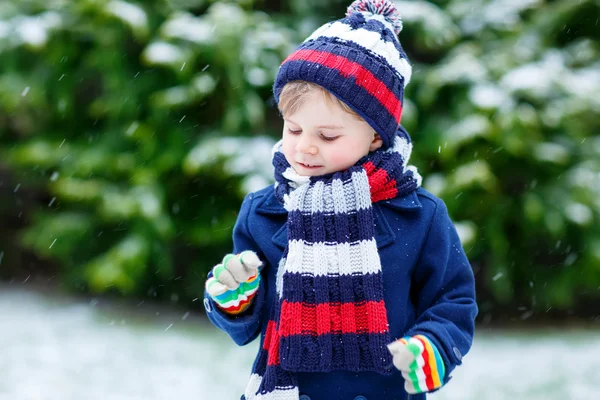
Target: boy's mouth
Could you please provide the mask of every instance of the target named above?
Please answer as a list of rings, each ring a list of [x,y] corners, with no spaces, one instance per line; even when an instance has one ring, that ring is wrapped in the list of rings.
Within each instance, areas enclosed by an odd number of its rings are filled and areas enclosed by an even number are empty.
[[[318,165],[308,164],[297,162],[297,164],[304,168],[309,169],[314,169],[322,167],[323,166]]]

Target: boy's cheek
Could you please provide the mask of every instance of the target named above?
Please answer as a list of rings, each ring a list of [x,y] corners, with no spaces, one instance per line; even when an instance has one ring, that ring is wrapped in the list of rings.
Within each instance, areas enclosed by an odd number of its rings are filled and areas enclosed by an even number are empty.
[[[293,148],[294,150],[294,145],[288,140],[284,139],[282,145],[282,151],[288,162],[290,158],[293,158],[294,153]]]
[[[340,148],[330,152],[325,158],[328,165],[335,168],[339,171],[344,170],[350,167],[356,163],[360,157],[355,158],[349,151],[348,149]]]

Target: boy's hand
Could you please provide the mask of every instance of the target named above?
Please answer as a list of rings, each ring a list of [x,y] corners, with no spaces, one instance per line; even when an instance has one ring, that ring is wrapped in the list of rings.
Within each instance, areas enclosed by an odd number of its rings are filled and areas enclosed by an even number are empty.
[[[206,290],[208,294],[217,304],[222,309],[226,312],[232,314],[237,314],[243,312],[250,304],[258,289],[260,281],[260,275],[258,269],[262,263],[254,252],[250,251],[245,251],[237,255],[229,254],[224,257],[222,262],[213,268],[213,276],[206,281]]]
[[[422,335],[417,335],[413,337],[405,337],[394,342],[387,346],[393,356],[393,362],[395,367],[400,370],[405,380],[405,390],[410,394],[414,394],[428,392],[440,388],[443,384],[445,373],[445,368],[442,359],[436,346],[428,339]]]

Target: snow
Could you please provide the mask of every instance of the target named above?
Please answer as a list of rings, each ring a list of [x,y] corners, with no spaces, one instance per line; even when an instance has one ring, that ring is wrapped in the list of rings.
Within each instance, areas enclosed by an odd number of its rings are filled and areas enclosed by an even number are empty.
[[[215,40],[214,35],[214,25],[205,20],[183,12],[174,13],[171,18],[162,25],[161,30],[161,34],[166,38],[181,39],[197,43],[198,44],[210,44]]]
[[[146,32],[148,29],[148,18],[145,11],[139,6],[128,2],[117,0],[112,0],[104,6],[107,13],[120,19],[130,26],[134,31],[141,32]]]
[[[48,34],[47,30],[43,24],[36,18],[30,17],[23,17],[19,24],[17,25],[16,29],[23,42],[30,45],[34,47],[41,47],[46,44],[48,38]]]
[[[504,276],[504,273],[500,272],[498,273],[491,278],[493,279],[491,280],[496,281]]]
[[[543,54],[539,61],[522,65],[507,72],[501,79],[500,86],[505,88],[511,92],[519,92],[524,91],[530,93],[539,98],[547,99],[555,97],[558,89],[574,99],[584,99],[595,104],[596,109],[600,104],[597,94],[600,90],[600,64],[597,63],[586,68],[572,69],[566,65],[566,58],[568,54],[556,49],[552,49]]]
[[[276,28],[276,26],[272,24],[265,24],[265,26],[261,26],[258,30],[252,32],[252,40],[248,40],[244,43],[250,44],[250,42],[254,42],[258,44],[261,49],[270,49],[274,50],[283,48],[289,43],[290,39],[289,35],[281,30]]]
[[[14,44],[25,44],[35,48],[42,48],[48,41],[50,32],[59,27],[62,23],[62,17],[56,12],[52,11],[48,11],[35,16],[18,16],[6,21],[0,21],[0,38],[11,38]]]
[[[138,203],[140,210],[143,215],[149,219],[153,219],[159,217],[161,210],[161,203],[157,196],[151,191],[144,188],[137,188],[132,192]]]
[[[259,87],[266,85],[269,81],[270,76],[261,68],[255,67],[249,69],[246,74],[246,78],[251,85]]]
[[[492,173],[487,163],[483,161],[477,161],[465,164],[464,164],[457,168],[453,176],[454,189],[460,189],[469,187],[477,183],[489,189],[495,185],[495,177]]]
[[[189,102],[191,97],[188,88],[184,86],[177,86],[170,88],[166,89],[159,93],[161,95],[156,97],[160,98],[160,105],[167,107],[172,107],[185,104]]]
[[[435,70],[434,78],[438,80],[443,84],[447,83],[466,82],[479,82],[484,80],[488,77],[488,73],[487,69],[474,53],[474,49],[467,46],[462,46],[455,49],[451,58],[446,62],[441,64]]]
[[[10,33],[12,29],[12,25],[7,22],[0,20],[0,39],[3,39],[8,38]]]
[[[125,132],[126,136],[132,136],[138,128],[140,124],[139,123],[138,121],[133,121]]]
[[[210,8],[208,13],[209,13],[210,18],[217,27],[219,31],[232,34],[239,37],[239,33],[245,30],[248,23],[247,16],[243,9],[239,5],[230,3],[220,2],[215,2]]]
[[[477,236],[477,228],[475,224],[471,221],[456,221],[454,224],[461,242],[464,247],[473,243]]]
[[[440,197],[447,186],[447,182],[444,175],[440,173],[430,173],[425,178],[424,185],[423,183],[424,188],[431,192],[433,194]]]
[[[170,310],[146,302],[129,304],[110,304],[104,299],[75,299],[22,290],[31,284],[14,283],[0,287],[0,330],[0,367],[3,372],[1,399],[38,400],[77,400],[84,394],[88,400],[159,400],[173,398],[185,400],[237,399],[243,391],[258,345],[258,340],[244,347],[237,347],[227,336],[199,316],[204,311]],[[453,378],[445,388],[427,397],[433,400],[492,400],[521,399],[536,400],[595,399],[600,378],[600,332],[591,328],[584,330],[557,329],[510,331],[489,330],[479,326],[471,352],[464,357],[464,363],[452,373]]]
[[[451,20],[446,13],[433,3],[425,1],[395,1],[396,7],[400,14],[403,21],[414,23],[417,22],[423,24],[425,32],[433,32],[437,34],[443,34],[445,30],[447,35],[451,33],[453,36],[458,32],[446,32],[451,28],[455,28]],[[402,39],[402,33],[398,36]]]
[[[272,156],[272,149],[275,143],[274,139],[264,136],[252,137],[254,138],[228,137],[212,138],[201,142],[191,150],[184,162],[184,170],[191,174],[196,173],[201,169],[218,163],[222,161],[227,172],[234,175],[246,175],[242,190],[246,193],[260,189],[272,183],[273,169],[271,162]]]
[[[559,81],[564,90],[571,95],[577,97],[587,98],[591,101],[595,101],[595,105],[597,112],[600,108],[600,102],[598,94],[600,91],[600,62],[587,68],[582,68],[577,70],[572,73],[567,74]]]
[[[247,193],[255,192],[264,188],[273,182],[271,179],[268,179],[264,176],[254,174],[256,175],[251,175],[245,178],[242,184],[242,190]]]
[[[123,240],[118,246],[118,252],[120,261],[126,262],[131,261],[135,261],[135,259],[140,257],[140,253],[144,253],[147,249],[147,245],[145,241],[140,237],[132,235]]]
[[[542,0],[473,0],[466,2],[455,2],[449,7],[449,11],[456,17],[462,17],[461,26],[465,33],[470,34],[475,34],[487,27],[491,27],[502,30],[509,30],[521,22],[520,13],[525,10],[538,7],[542,4]]]
[[[557,164],[563,165],[569,162],[569,151],[563,146],[557,143],[546,142],[544,143],[539,143],[535,145],[533,154],[536,159],[540,161],[545,161]]]
[[[593,170],[593,166],[590,162],[590,165],[586,165],[582,164],[571,169],[568,173],[569,179],[567,180],[574,185],[580,188],[584,189],[588,189],[597,194],[600,195],[600,165],[596,166],[597,170]]]
[[[536,53],[539,52],[539,49],[543,48],[542,39],[539,34],[535,31],[531,31],[529,32],[522,32],[520,36],[517,39],[513,49],[514,54],[518,60],[522,63],[526,62],[534,58]]]
[[[198,93],[204,95],[212,93],[215,88],[217,83],[215,79],[211,75],[207,73],[201,73],[193,78],[192,82],[192,86],[196,89]]]
[[[512,91],[525,90],[532,91],[541,97],[545,97],[549,95],[552,89],[554,78],[562,69],[562,65],[556,62],[542,64],[536,63],[524,65],[510,71],[502,78],[501,85]]]
[[[489,119],[482,115],[474,114],[467,117],[461,120],[456,124],[449,128],[445,136],[446,140],[450,141],[454,145],[458,145],[472,140],[477,137],[487,137],[490,131],[491,125]]]
[[[575,202],[567,204],[565,209],[565,213],[568,219],[577,224],[585,226],[590,224],[593,220],[593,214],[589,207],[583,204]]]
[[[185,57],[184,52],[178,47],[172,44],[165,42],[160,41],[151,43],[144,51],[143,56],[148,63],[155,65],[167,65],[176,64],[180,65],[183,61]]]
[[[515,102],[512,99],[505,90],[502,89],[498,86],[488,83],[475,84],[476,85],[470,89],[469,95],[470,101],[482,109],[494,109],[499,108],[504,105],[507,107]]]

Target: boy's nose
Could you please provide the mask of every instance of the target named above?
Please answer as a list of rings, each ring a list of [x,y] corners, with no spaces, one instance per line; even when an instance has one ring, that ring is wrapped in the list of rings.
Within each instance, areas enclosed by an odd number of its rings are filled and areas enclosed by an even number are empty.
[[[301,135],[296,145],[296,151],[303,153],[314,155],[316,155],[316,154],[318,150],[316,146],[312,143],[310,139],[305,136],[309,135]]]

